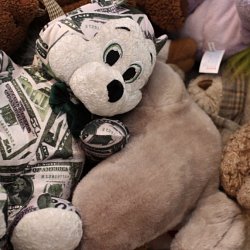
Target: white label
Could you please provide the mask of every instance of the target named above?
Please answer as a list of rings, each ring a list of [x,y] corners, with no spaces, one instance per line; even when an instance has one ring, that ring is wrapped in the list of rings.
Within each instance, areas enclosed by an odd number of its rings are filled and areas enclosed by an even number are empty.
[[[199,70],[200,73],[212,73],[216,74],[219,72],[219,68],[224,54],[225,52],[225,50],[214,50],[212,51],[206,51],[203,56],[201,62]]]

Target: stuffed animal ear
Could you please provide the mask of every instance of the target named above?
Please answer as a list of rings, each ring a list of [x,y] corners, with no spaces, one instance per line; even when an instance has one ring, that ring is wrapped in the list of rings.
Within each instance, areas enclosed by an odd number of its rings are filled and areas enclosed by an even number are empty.
[[[165,44],[168,38],[168,37],[167,35],[163,35],[155,39],[155,43],[157,55],[159,52]]]

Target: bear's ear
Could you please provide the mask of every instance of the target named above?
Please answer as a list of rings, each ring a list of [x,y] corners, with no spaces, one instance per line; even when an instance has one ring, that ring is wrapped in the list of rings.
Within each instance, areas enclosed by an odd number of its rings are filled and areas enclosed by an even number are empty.
[[[168,37],[167,35],[163,35],[155,39],[155,44],[157,55],[161,49],[165,44],[168,38]]]

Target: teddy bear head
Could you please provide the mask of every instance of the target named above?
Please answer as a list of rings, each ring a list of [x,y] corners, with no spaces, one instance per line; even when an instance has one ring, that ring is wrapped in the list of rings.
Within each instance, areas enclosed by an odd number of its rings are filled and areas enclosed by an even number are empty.
[[[104,6],[100,3],[93,3],[81,7],[65,16],[59,17],[44,27],[37,42],[36,46],[38,54],[42,62],[51,74],[57,79],[66,83],[77,99],[81,101],[88,110],[95,115],[104,116],[112,116],[126,112],[134,108],[140,101],[142,97],[141,90],[146,83],[153,69],[156,59],[156,49],[153,29],[145,14],[137,14],[133,16],[128,9],[124,9],[115,4]]]

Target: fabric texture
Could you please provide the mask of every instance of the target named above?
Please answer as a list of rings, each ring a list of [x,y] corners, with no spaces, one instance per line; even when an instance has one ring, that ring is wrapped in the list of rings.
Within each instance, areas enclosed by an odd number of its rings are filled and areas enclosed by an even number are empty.
[[[58,82],[54,84],[53,84],[51,88],[49,103],[54,113],[59,114],[60,112],[65,113],[66,113],[68,126],[72,134],[75,138],[79,137],[80,133],[86,124],[91,121],[92,115],[86,108],[83,104],[79,102],[77,103],[73,103],[70,98],[70,91],[66,84],[62,82]]]
[[[199,50],[198,51],[198,57],[200,58],[204,51],[209,49],[208,43],[213,43],[216,49],[220,50],[225,48],[225,53],[224,58],[228,58],[229,56],[234,54],[244,49],[249,46],[250,40],[250,36],[243,36],[242,31],[242,24],[236,5],[236,0],[219,1],[217,0],[206,0],[194,11],[189,15],[187,19],[181,32],[181,37],[192,37],[197,41]],[[249,25],[245,24],[249,27]]]
[[[64,15],[64,13],[62,9],[58,3],[56,1],[52,0],[41,0],[43,3],[47,11],[51,21],[52,20],[53,20],[60,16]]]
[[[223,245],[231,249],[237,249],[244,242],[244,224],[241,218],[239,208],[222,193],[218,191],[218,169],[220,162],[220,136],[212,121],[189,97],[182,81],[169,65],[158,61],[148,83],[144,89],[142,101],[137,108],[124,117],[123,121],[128,127],[132,135],[130,141],[121,153],[117,153],[107,160],[103,161],[84,178],[78,185],[73,196],[73,204],[78,207],[83,218],[84,240],[80,248],[86,250],[100,249],[119,250],[134,249],[170,230],[174,229],[184,220],[185,224],[176,235],[172,249],[213,249],[217,243],[217,249],[223,249]],[[192,210],[191,220],[185,220],[186,216]],[[103,204],[105,204],[105,213],[103,213]],[[100,215],[97,222],[95,215]]]
[[[244,76],[245,75],[239,75],[239,76],[235,78],[230,77],[223,77],[222,75],[223,85],[223,97],[220,106],[220,110],[218,115],[234,121],[238,123],[241,121],[244,109],[246,92],[246,86],[247,82]]]
[[[188,90],[193,99],[206,113],[210,115],[215,124],[220,130],[227,129],[232,132],[233,132],[239,128],[242,120],[243,119],[245,104],[247,88],[247,80],[244,74],[238,75],[236,77],[232,77],[233,73],[227,74],[220,75],[222,76],[201,75],[191,81],[188,87]]]
[[[29,26],[38,14],[39,10],[38,2],[35,0],[18,1],[16,0],[0,0],[0,15],[1,19],[0,32],[0,50],[4,51],[9,55],[14,54],[24,41],[26,37]]]
[[[45,30],[40,32],[40,36],[36,44],[36,49],[40,56],[43,63],[47,66],[47,53],[56,42],[63,36],[70,31],[70,34],[77,34],[82,33],[83,38],[88,41],[93,38],[96,33],[96,26],[100,27],[102,24],[107,22],[108,20],[123,17],[128,17],[132,19],[137,22],[140,26],[146,38],[149,38],[156,42],[153,26],[146,15],[140,12],[135,13],[133,10],[129,9],[125,6],[119,6],[115,5],[107,6],[101,6],[100,3],[94,3],[85,5],[74,11],[66,15],[57,18],[49,23]],[[161,36],[161,41],[164,41],[160,44],[163,46],[168,36],[163,35],[165,36]],[[58,20],[61,23],[58,26]],[[159,37],[157,40],[159,44]],[[90,24],[94,23],[95,25]]]
[[[49,103],[49,95],[51,86],[56,82],[53,79],[41,70],[40,71],[34,66],[21,67],[15,64],[4,52],[0,51],[0,94],[1,98],[0,119],[0,136],[6,142],[7,148],[1,141],[0,146],[0,168],[1,172],[0,177],[0,183],[6,191],[8,196],[8,215],[7,220],[9,233],[13,230],[17,222],[16,218],[24,214],[47,207],[57,207],[56,204],[65,202],[71,212],[73,211],[69,204],[68,200],[74,187],[80,178],[85,160],[84,152],[70,133],[65,114],[54,114],[51,109]],[[3,206],[3,199],[0,202]]]
[[[188,0],[188,12],[189,14],[193,12],[204,0]]]
[[[250,39],[250,25],[249,27],[250,19],[250,0],[238,0],[236,5],[239,15],[239,16],[241,20],[242,26],[241,33],[242,31],[242,36],[244,43],[249,43]]]
[[[249,175],[249,164],[250,156],[249,158],[250,141],[249,137],[250,129],[250,124],[243,125],[239,130],[235,132],[228,142],[224,148],[222,157],[221,172],[220,176],[221,178],[221,183],[223,187],[227,194],[231,196],[236,198],[240,190],[243,186],[245,182]],[[248,210],[249,208],[249,199],[248,197]],[[248,181],[248,188],[249,186],[249,179]]]
[[[164,30],[170,32],[175,32],[183,27],[183,25],[187,16],[188,9],[188,5],[186,0],[178,0],[156,1],[147,1],[141,0],[143,1],[136,1],[138,6],[139,7],[151,18],[152,22],[162,28],[164,27]]]

